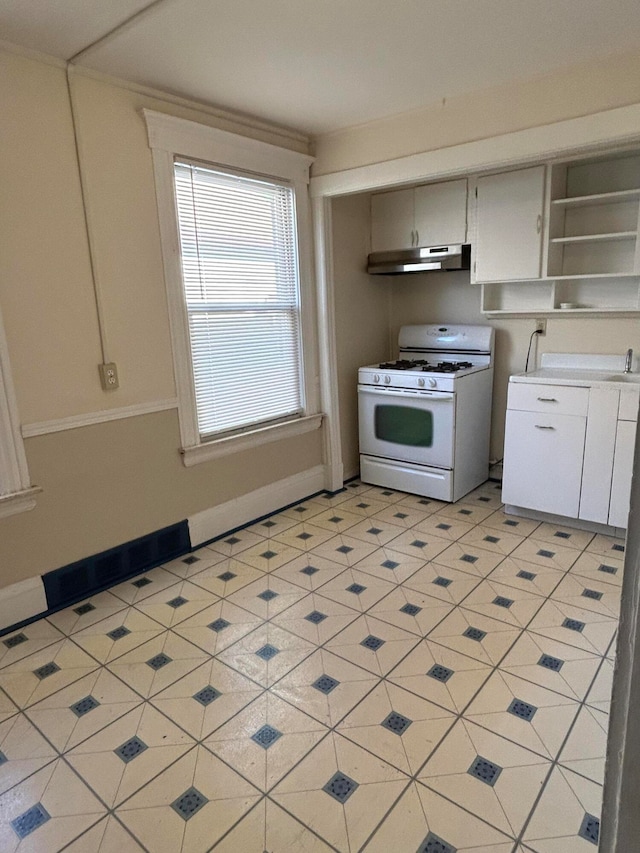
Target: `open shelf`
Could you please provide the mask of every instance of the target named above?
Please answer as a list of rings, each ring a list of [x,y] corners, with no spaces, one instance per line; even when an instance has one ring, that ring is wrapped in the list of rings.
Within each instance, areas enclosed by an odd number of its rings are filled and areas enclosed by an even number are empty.
[[[549,198],[546,253],[546,276],[557,280],[606,279],[640,276],[638,253],[638,226],[640,207],[640,189],[637,184],[640,171],[640,155],[636,152],[571,163],[552,164],[549,168],[547,188]],[[606,305],[611,289],[603,286],[598,301],[600,307],[616,307]]]
[[[637,231],[622,231],[617,232],[598,234],[591,234],[571,236],[552,238],[550,242],[558,244],[580,243],[587,242],[607,242],[625,240],[636,240],[637,235]]]
[[[634,188],[632,189],[579,196],[553,199],[550,204],[555,205],[569,207],[594,206],[625,201],[631,201],[635,199],[640,199],[640,188]]]

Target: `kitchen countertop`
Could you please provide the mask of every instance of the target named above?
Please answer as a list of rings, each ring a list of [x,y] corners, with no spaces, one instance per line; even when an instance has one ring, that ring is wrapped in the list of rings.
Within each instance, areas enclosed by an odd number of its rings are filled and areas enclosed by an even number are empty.
[[[533,371],[510,376],[510,382],[538,384],[549,384],[591,387],[612,387],[617,390],[640,393],[640,373],[636,372],[624,373],[625,356],[546,353],[541,357],[541,367]]]

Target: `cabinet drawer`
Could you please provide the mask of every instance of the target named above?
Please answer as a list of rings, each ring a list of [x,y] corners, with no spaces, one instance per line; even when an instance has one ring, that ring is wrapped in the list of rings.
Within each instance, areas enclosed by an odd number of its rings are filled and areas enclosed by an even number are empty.
[[[588,410],[589,388],[581,387],[540,384],[510,383],[509,387],[507,408],[524,411],[585,416]]]
[[[620,394],[620,399],[618,413],[618,420],[629,421],[637,421],[638,417],[639,401],[639,393],[636,389],[628,391],[622,391]]]

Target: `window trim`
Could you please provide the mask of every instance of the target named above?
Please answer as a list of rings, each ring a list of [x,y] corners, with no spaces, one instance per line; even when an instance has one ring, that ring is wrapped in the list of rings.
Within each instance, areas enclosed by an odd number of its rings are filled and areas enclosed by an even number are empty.
[[[8,348],[1,312],[0,313],[0,519],[35,508],[35,495],[43,490],[31,484],[20,426],[17,404],[12,378]]]
[[[309,172],[313,157],[267,143],[173,116],[143,109],[142,114],[146,124],[149,143],[152,152],[174,365],[183,463],[187,466],[310,431],[320,426],[316,320],[313,281],[311,212],[308,192]],[[305,415],[295,420],[259,428],[234,435],[202,441],[198,428],[189,336],[188,319],[182,277],[174,181],[174,157],[183,157],[227,169],[250,172],[289,182],[294,191],[298,239],[301,313],[303,396],[306,401]]]

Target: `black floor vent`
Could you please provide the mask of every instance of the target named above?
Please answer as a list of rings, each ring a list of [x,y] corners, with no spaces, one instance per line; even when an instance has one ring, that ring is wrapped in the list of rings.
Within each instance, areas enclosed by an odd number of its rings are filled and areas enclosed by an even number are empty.
[[[187,520],[88,558],[47,573],[43,577],[49,610],[66,606],[114,584],[169,561],[191,550]]]

